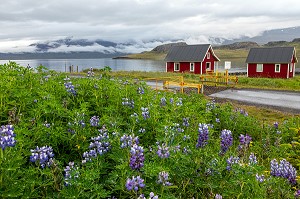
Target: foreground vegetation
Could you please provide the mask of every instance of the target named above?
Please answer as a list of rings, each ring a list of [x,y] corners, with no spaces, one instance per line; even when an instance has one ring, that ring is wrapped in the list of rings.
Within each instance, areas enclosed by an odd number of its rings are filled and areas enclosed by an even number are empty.
[[[288,79],[260,78],[249,78],[245,76],[238,76],[238,84],[234,85],[229,86],[233,86],[237,88],[251,88],[264,89],[279,90],[300,91],[300,75],[297,75],[293,78]],[[112,73],[111,71],[111,76],[116,77],[124,77],[140,79],[140,80],[148,78],[153,78],[174,77],[182,76],[184,77],[184,81],[190,83],[199,83],[200,81],[200,76],[196,74],[186,73],[175,73],[155,72],[151,72],[129,71],[113,71]],[[99,74],[103,72],[101,72],[97,73],[95,70],[95,74]]]
[[[140,80],[124,77],[112,78],[112,72],[102,70],[102,75],[95,75],[91,70],[81,78],[70,78],[63,74],[52,71],[44,71],[41,67],[36,74],[30,69],[21,67],[12,62],[0,66],[1,81],[0,104],[0,126],[0,198],[120,198],[272,198],[296,198],[300,196],[297,172],[300,166],[299,152],[300,148],[300,118],[294,117],[287,120],[262,125],[243,109],[235,109],[230,105],[219,105],[196,94],[176,94],[169,92],[157,92],[150,89]]]

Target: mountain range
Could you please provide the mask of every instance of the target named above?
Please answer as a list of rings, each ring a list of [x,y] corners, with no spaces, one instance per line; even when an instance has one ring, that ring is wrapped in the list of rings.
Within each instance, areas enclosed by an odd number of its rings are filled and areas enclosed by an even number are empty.
[[[169,43],[176,43],[180,42],[185,43],[186,39],[170,40],[157,40],[137,41],[133,40],[126,42],[116,42],[99,39],[92,40],[82,39],[75,39],[71,37],[63,39],[33,43],[29,45],[30,51],[18,53],[0,53],[0,59],[8,60],[21,59],[49,59],[53,58],[60,59],[72,59],[76,58],[80,59],[89,58],[103,58],[123,56],[128,54],[137,53],[154,50],[159,46],[164,46]],[[239,38],[232,39],[209,37],[205,43],[210,43],[217,48],[222,48],[237,49],[241,48],[241,45],[247,45],[242,48],[253,47],[260,45],[280,45],[286,42],[290,42],[300,37],[300,25],[299,27],[295,27],[280,29],[267,30],[254,37],[248,37],[244,36]]]

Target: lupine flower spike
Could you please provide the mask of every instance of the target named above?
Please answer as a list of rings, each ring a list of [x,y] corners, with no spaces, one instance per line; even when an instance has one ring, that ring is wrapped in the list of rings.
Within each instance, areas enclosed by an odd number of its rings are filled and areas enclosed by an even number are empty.
[[[0,131],[0,149],[1,147],[3,151],[6,147],[14,147],[16,143],[16,140],[14,139],[16,135],[15,133],[14,135],[14,129],[12,125],[4,125],[6,126],[1,126]]]

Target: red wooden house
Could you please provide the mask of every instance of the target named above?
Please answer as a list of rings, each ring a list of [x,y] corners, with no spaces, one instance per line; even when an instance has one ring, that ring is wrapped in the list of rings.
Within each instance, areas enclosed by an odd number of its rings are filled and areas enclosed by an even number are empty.
[[[208,71],[215,71],[215,69],[218,65],[219,58],[214,54],[212,47],[210,44],[205,44],[201,45],[195,45],[177,46],[173,46],[170,50],[165,59],[166,63],[166,72],[188,72],[198,74],[203,74],[207,72]]]
[[[280,78],[290,78],[295,76],[295,63],[297,63],[296,52],[295,47],[274,47],[270,48],[254,48],[250,49],[248,56],[246,60],[247,66],[247,77],[257,77]]]

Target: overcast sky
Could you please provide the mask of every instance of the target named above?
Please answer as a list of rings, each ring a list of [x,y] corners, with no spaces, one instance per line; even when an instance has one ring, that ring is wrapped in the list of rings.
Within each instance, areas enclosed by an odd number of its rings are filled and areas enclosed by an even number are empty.
[[[22,51],[27,49],[29,44],[42,41],[47,41],[70,37],[81,39],[102,39],[117,42],[121,42],[133,40],[142,41],[146,41],[154,39],[185,39],[189,44],[205,42],[209,36],[214,37],[234,38],[241,35],[254,36],[260,33],[264,30],[291,27],[300,25],[300,0],[294,0],[175,0],[1,0],[0,7],[0,52]]]

